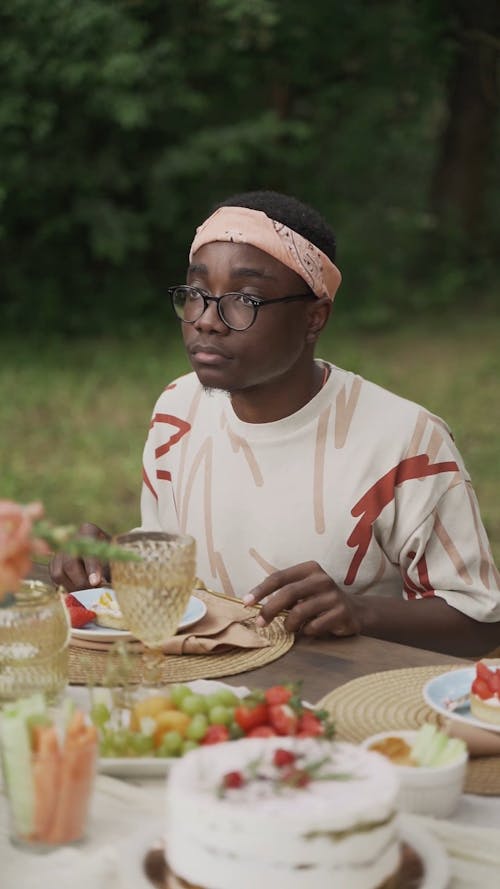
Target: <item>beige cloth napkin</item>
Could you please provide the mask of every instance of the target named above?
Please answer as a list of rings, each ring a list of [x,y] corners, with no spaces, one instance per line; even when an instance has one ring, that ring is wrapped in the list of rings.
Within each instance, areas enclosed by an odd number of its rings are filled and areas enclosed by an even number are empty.
[[[177,635],[168,641],[164,648],[164,653],[175,655],[217,653],[234,648],[248,649],[268,647],[272,644],[255,626],[256,611],[245,607],[239,600],[229,600],[198,589],[195,594],[207,604],[207,613],[195,626],[191,632]]]
[[[232,600],[220,597],[202,589],[195,589],[194,594],[207,605],[207,613],[190,631],[173,637],[164,645],[164,653],[169,655],[222,653],[234,649],[252,649],[268,647],[272,644],[255,626],[255,619],[259,610],[252,608],[247,608],[237,599]],[[71,647],[101,652],[109,651],[113,644],[113,641],[101,641],[97,638],[93,639],[84,639],[72,636]],[[139,653],[144,646],[137,640],[130,640],[129,644]]]

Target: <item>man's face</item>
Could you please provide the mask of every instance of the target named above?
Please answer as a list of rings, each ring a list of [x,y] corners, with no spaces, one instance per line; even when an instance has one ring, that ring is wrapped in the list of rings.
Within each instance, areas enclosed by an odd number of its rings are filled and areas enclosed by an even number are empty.
[[[182,324],[183,338],[192,366],[203,386],[232,392],[252,389],[283,378],[302,361],[310,361],[312,348],[308,322],[311,304],[306,300],[269,306],[258,310],[256,321],[245,331],[235,331],[227,327],[219,317],[215,303],[211,302],[200,318],[192,324]],[[187,274],[187,283],[199,287],[215,297],[230,292],[240,291],[263,300],[308,292],[304,280],[281,263],[252,245],[216,242],[203,246],[194,255]]]

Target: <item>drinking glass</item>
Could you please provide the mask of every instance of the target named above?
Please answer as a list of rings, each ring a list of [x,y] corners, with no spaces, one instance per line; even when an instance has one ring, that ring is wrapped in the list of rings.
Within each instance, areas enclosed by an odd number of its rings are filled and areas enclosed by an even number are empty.
[[[48,584],[33,580],[24,580],[17,589],[0,607],[0,704],[29,695],[36,691],[42,691],[51,702],[56,702],[62,694],[68,682],[68,648],[70,636],[69,618],[60,594]]]
[[[0,727],[0,750],[11,842],[31,851],[49,851],[60,845],[79,843],[85,836],[94,782],[98,752],[97,732],[82,711],[71,711],[70,699],[52,707],[43,707],[36,695],[4,705]]]
[[[162,647],[175,633],[189,601],[196,575],[196,547],[194,538],[187,535],[139,531],[117,536],[114,541],[121,547],[133,553],[139,558],[135,561],[111,561],[111,573],[112,585],[129,631],[141,641],[145,647],[143,658],[143,668],[145,676],[153,674],[161,660]]]

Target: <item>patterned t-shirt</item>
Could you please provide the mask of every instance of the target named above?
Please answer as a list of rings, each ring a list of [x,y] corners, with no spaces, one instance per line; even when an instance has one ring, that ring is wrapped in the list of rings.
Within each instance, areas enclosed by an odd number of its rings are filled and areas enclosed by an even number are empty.
[[[145,448],[141,504],[143,529],[190,533],[197,541],[197,574],[209,587],[240,598],[273,571],[314,559],[343,591],[356,594],[399,595],[411,599],[437,595],[462,612],[481,621],[500,620],[500,583],[470,480],[446,423],[419,406],[332,364],[330,376],[318,394],[297,412],[276,422],[255,424],[239,421],[225,392],[204,390],[194,373],[181,377],[166,388],[155,407]]]

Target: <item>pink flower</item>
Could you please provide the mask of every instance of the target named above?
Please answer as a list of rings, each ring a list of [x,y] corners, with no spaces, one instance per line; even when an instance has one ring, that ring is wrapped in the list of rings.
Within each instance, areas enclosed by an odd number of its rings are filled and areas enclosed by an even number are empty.
[[[32,523],[43,516],[43,507],[41,503],[35,502],[25,506],[6,500],[0,500],[0,602],[7,592],[15,592],[20,582],[30,569],[33,554],[49,553],[49,549],[44,542],[33,537]]]

